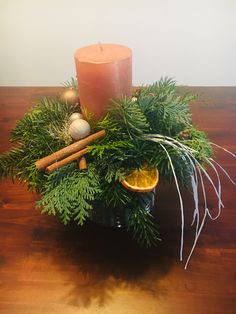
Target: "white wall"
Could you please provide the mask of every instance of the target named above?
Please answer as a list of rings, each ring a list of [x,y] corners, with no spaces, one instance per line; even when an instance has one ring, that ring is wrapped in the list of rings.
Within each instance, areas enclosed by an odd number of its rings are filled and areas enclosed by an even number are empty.
[[[146,84],[157,80],[162,76],[173,76],[180,84],[193,85],[236,85],[236,0],[100,0],[96,1],[88,0],[0,0],[0,85],[59,85],[75,74],[73,54],[76,49],[85,45],[101,42],[108,42],[124,44],[133,49],[133,85]]]

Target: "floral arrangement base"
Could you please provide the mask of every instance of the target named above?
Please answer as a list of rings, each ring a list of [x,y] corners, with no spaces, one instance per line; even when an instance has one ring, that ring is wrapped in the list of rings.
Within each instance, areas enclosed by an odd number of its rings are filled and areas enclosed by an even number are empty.
[[[222,205],[219,169],[235,184],[227,172],[213,157],[213,147],[223,149],[216,144],[210,142],[205,133],[197,129],[192,123],[189,103],[197,97],[188,93],[181,93],[173,80],[166,78],[151,85],[136,89],[131,97],[113,100],[105,117],[98,121],[93,120],[92,113],[81,112],[80,103],[75,80],[66,84],[65,91],[56,98],[42,98],[36,106],[19,121],[11,134],[11,140],[14,145],[11,150],[0,155],[0,178],[9,177],[28,183],[28,188],[42,194],[37,206],[43,213],[59,216],[65,225],[73,219],[82,226],[87,218],[104,225],[114,227],[125,227],[141,245],[152,246],[160,239],[158,229],[151,211],[154,200],[154,189],[158,187],[158,181],[163,180],[176,186],[179,200],[181,223],[180,248],[180,260],[183,260],[184,232],[184,209],[181,188],[191,188],[194,202],[193,221],[195,228],[195,239],[186,264],[186,268],[207,217],[214,220],[220,216]],[[218,205],[218,213],[214,217],[207,206],[207,195],[204,180],[211,184],[215,192]],[[211,177],[208,167],[216,174],[216,184]],[[234,154],[223,148],[225,152],[236,158]],[[204,202],[199,202],[200,196]]]
[[[89,219],[93,222],[102,226],[112,228],[127,228],[129,225],[129,211],[126,209],[122,208],[115,208],[111,206],[109,207],[105,206],[100,202],[95,202],[93,206],[93,210],[90,211],[89,215]],[[154,208],[155,198],[155,190],[152,191],[148,193],[145,193],[142,195],[143,205],[144,210],[148,213],[152,212],[153,208]]]

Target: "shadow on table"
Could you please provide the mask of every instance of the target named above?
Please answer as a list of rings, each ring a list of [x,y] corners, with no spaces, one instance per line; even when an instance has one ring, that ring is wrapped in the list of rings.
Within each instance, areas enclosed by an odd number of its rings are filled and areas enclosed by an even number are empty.
[[[129,234],[123,230],[105,228],[89,223],[84,227],[80,228],[76,225],[72,225],[65,230],[62,236],[61,244],[68,257],[65,267],[68,265],[72,268],[70,271],[69,285],[72,285],[70,292],[66,297],[66,302],[76,306],[89,306],[94,300],[101,306],[112,300],[112,294],[117,289],[124,291],[141,291],[156,298],[166,293],[164,288],[159,285],[159,280],[168,273],[172,263],[176,256],[175,253],[167,251],[166,245],[160,242],[157,247],[149,249],[142,248],[132,240]],[[175,257],[170,256],[175,255]]]
[[[167,293],[167,288],[162,279],[169,273],[173,265],[178,263],[180,232],[180,217],[178,200],[175,191],[168,190],[168,194],[164,188],[164,193],[157,193],[157,203],[153,213],[160,226],[160,234],[163,241],[157,243],[156,247],[146,249],[140,246],[132,239],[132,235],[121,229],[115,228],[105,228],[90,222],[80,228],[75,222],[65,227],[62,223],[53,221],[49,228],[35,229],[33,233],[33,241],[35,241],[34,250],[38,251],[47,250],[43,252],[52,259],[54,264],[62,275],[63,280],[67,293],[61,302],[75,306],[88,307],[94,302],[100,306],[104,305],[113,300],[115,294],[121,295],[126,294],[138,297],[159,298]],[[51,245],[49,249],[47,245],[49,238]],[[41,243],[40,248],[37,243]]]

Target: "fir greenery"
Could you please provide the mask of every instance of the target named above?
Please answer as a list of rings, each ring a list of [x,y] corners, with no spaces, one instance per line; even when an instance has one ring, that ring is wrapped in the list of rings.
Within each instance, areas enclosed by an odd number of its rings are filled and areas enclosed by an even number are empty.
[[[135,208],[131,208],[129,211],[128,222],[129,222],[128,226],[128,230],[132,232],[134,238],[142,245],[150,247],[151,246],[155,246],[158,239],[160,242],[159,234],[153,218],[153,217],[150,212],[145,210],[146,209],[142,206],[138,206]]]
[[[127,229],[132,232],[139,243],[149,246],[154,244],[159,238],[157,228],[150,211],[143,202],[144,196],[140,193],[129,192],[119,183],[131,170],[143,167],[146,164],[158,168],[161,178],[171,182],[178,180],[178,184],[185,186],[190,186],[194,170],[193,165],[206,165],[213,154],[207,136],[192,125],[189,102],[196,97],[190,94],[180,95],[173,79],[165,78],[154,84],[136,90],[132,98],[123,98],[113,101],[105,118],[93,125],[94,131],[106,129],[106,137],[88,146],[90,152],[87,157],[88,167],[87,171],[79,171],[76,161],[50,174],[38,171],[35,166],[35,162],[39,159],[50,154],[71,143],[71,139],[68,134],[69,117],[74,112],[80,111],[77,105],[70,105],[57,99],[44,98],[28,113],[17,124],[11,135],[11,140],[15,146],[11,151],[0,154],[0,177],[11,177],[12,179],[27,180],[29,189],[39,191],[42,197],[37,206],[46,214],[59,216],[66,225],[71,220],[77,221],[79,225],[83,225],[93,209],[94,203],[98,200],[109,207],[122,209],[126,214]],[[75,81],[65,83],[66,87],[75,86]]]
[[[42,98],[36,106],[19,121],[14,129],[11,133],[11,140],[16,147],[7,152],[0,155],[0,175],[5,177],[10,176],[13,180],[18,179],[21,181],[27,180],[29,189],[38,191],[40,192],[45,182],[46,177],[42,172],[38,172],[33,164],[40,158],[50,154],[71,143],[71,139],[67,133],[67,128],[69,117],[73,112],[78,111],[78,107],[70,105],[61,102],[57,99]]]

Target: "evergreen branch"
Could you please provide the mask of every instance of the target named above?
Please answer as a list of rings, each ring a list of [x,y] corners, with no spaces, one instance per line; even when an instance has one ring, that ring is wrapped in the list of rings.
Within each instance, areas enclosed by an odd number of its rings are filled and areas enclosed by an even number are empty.
[[[128,219],[128,231],[132,232],[133,236],[138,243],[147,247],[154,246],[156,245],[156,242],[161,240],[159,237],[159,233],[156,225],[153,220],[153,217],[150,212],[146,210],[143,206],[137,206],[137,207],[129,210]]]
[[[20,147],[16,148],[14,148],[7,152],[1,153],[0,158],[0,179],[4,177],[6,178],[10,176],[13,181],[17,177],[17,173],[16,168],[24,156],[24,150]]]
[[[193,127],[191,129],[191,137],[190,139],[186,139],[182,141],[183,143],[184,144],[194,150],[194,155],[197,160],[204,163],[206,159],[206,157],[208,158],[213,156],[213,152],[212,147],[204,132],[200,131]],[[176,139],[181,141],[178,135]]]
[[[152,130],[151,132],[158,133],[165,135],[175,135],[179,133],[183,129],[191,126],[191,116],[188,104],[192,100],[196,98],[194,95],[187,94],[183,96],[177,95],[177,88],[175,82],[171,79],[165,78],[141,90],[140,95],[137,101],[141,109],[145,114],[150,125]]]
[[[109,153],[115,156],[120,150],[129,149],[130,149],[132,145],[128,142],[124,140],[115,141],[111,141],[111,140],[106,139],[91,145],[88,148],[91,153],[92,156],[98,156],[101,160],[104,156],[104,154],[106,154],[109,150]]]
[[[0,178],[9,176],[13,179],[18,179],[21,181],[27,180],[29,189],[32,190],[40,191],[42,188],[46,178],[44,174],[36,170],[34,164],[37,160],[58,150],[68,144],[71,140],[66,132],[67,127],[70,114],[78,110],[78,106],[65,104],[55,99],[44,98],[28,113],[19,121],[11,133],[11,141],[17,143],[18,147],[0,155]]]
[[[10,177],[14,183],[16,179],[22,182],[28,182],[28,189],[31,190],[40,191],[46,179],[44,173],[37,171],[34,164],[35,160],[31,155],[29,151],[24,147],[19,146],[18,148],[14,148],[7,152],[0,154],[0,181],[4,176],[5,178]]]
[[[92,203],[98,196],[101,191],[99,181],[99,177],[94,167],[90,165],[86,172],[79,171],[75,162],[55,171],[49,175],[43,191],[41,200],[37,202],[37,207],[42,207],[42,212],[51,215],[59,215],[64,223],[67,224],[72,218],[79,223],[81,226],[89,216],[89,212],[92,208]]]
[[[63,103],[55,99],[43,98],[36,106],[19,121],[14,129],[11,133],[11,141],[21,143],[28,145],[32,144],[46,147],[45,143],[64,145],[63,139],[57,139],[53,142],[54,138],[50,133],[50,128],[57,126],[57,129],[64,127],[64,123],[67,122],[69,116],[78,109],[78,105],[70,105],[66,103]],[[54,149],[52,146],[52,150]]]
[[[113,166],[109,165],[107,166],[107,170],[105,176],[105,180],[109,183],[110,183],[114,180],[115,181],[119,181],[119,182],[124,179],[125,179],[126,175],[126,170],[120,167],[119,164]]]
[[[78,89],[78,85],[77,80],[73,77],[72,76],[70,80],[68,80],[62,84],[65,88],[69,88]]]
[[[109,136],[110,135],[114,136],[117,133],[121,131],[121,127],[117,121],[112,117],[110,116],[112,115],[107,114],[103,119],[97,122],[96,127],[96,128],[100,129],[105,130],[107,135]]]
[[[124,208],[128,205],[127,204],[131,203],[133,198],[132,193],[131,193],[122,186],[119,181],[114,181],[116,180],[111,181],[109,180],[107,181],[103,181],[101,184],[101,188],[102,192],[101,196],[101,200],[108,206],[116,207],[120,208]]]
[[[146,133],[149,131],[149,125],[147,120],[144,114],[137,103],[137,102],[132,100],[132,99],[123,98],[113,102],[112,106],[109,109],[109,113],[111,116],[113,118],[126,134],[128,134],[131,139],[141,134]]]

